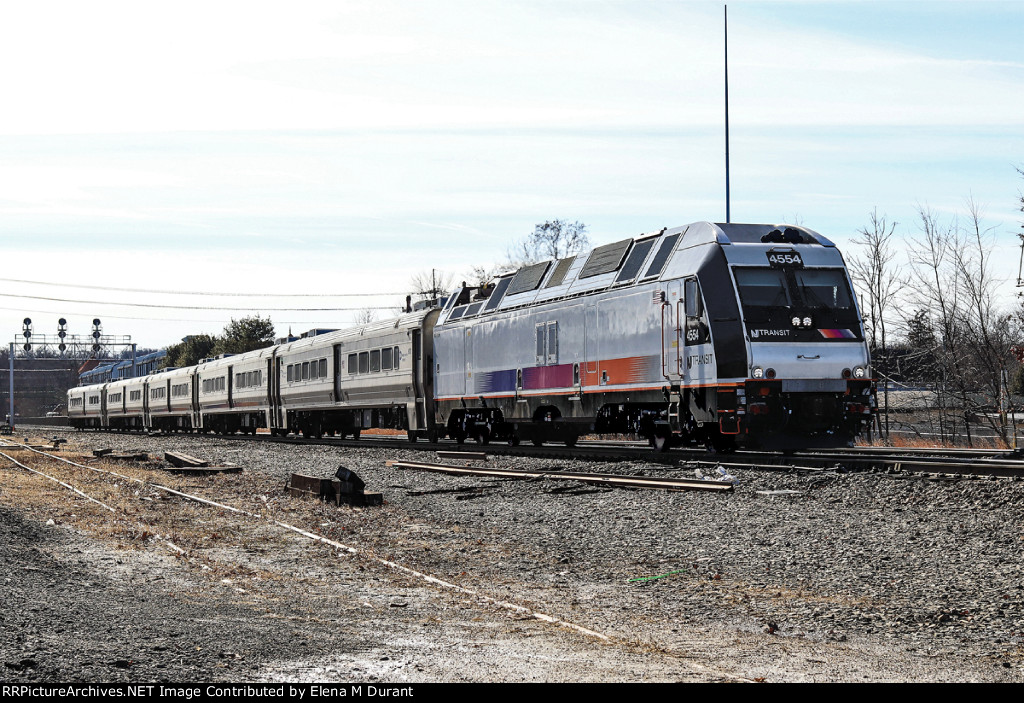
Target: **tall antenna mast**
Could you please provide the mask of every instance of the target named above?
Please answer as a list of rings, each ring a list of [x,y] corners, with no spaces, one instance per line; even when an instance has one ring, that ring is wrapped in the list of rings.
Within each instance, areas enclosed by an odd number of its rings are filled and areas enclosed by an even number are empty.
[[[729,119],[728,64],[728,41],[727,18],[727,4],[724,8],[725,32],[725,40],[724,44],[725,50],[725,163],[726,185],[726,223],[731,223],[730,198],[730,178],[729,155]]]

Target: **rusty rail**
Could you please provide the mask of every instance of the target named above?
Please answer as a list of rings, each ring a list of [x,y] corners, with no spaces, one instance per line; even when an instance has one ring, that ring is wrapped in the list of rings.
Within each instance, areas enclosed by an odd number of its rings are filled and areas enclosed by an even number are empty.
[[[477,468],[420,462],[396,461],[387,461],[386,465],[394,468],[426,470],[454,475],[465,475],[528,479],[546,478],[558,480],[571,480],[594,484],[620,487],[643,488],[677,491],[696,490],[719,492],[733,492],[732,482],[675,478],[669,477],[629,476],[612,474],[557,471],[528,471],[512,469]]]

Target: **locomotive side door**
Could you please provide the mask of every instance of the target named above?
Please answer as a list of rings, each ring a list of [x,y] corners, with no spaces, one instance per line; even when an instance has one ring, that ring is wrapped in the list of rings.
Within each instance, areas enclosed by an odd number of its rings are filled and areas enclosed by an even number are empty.
[[[683,323],[685,319],[685,313],[682,292],[682,285],[680,281],[671,281],[667,283],[661,308],[662,372],[663,376],[671,382],[677,383],[683,380],[684,372],[684,350]]]

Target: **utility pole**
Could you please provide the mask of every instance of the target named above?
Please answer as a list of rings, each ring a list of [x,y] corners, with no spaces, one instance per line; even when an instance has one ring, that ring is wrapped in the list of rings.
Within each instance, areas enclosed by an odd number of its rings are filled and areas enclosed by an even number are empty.
[[[727,18],[727,6],[724,6],[724,18],[725,22],[724,33],[725,83],[725,158],[726,180],[726,223],[731,223],[730,190],[729,136],[729,102],[728,79],[728,41]]]

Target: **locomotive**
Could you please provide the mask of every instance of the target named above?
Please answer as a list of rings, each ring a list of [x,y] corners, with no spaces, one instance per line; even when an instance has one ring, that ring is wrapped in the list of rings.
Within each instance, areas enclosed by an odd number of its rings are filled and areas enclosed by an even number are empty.
[[[69,415],[73,426],[243,432],[358,435],[365,428],[390,427],[407,430],[409,439],[449,437],[457,441],[562,442],[571,446],[584,434],[631,434],[646,438],[659,452],[675,445],[699,444],[720,452],[740,447],[771,449],[845,446],[869,426],[876,399],[861,319],[842,256],[831,240],[799,226],[697,223],[613,242],[577,255],[525,266],[482,287],[463,285],[434,307],[378,322],[140,378],[69,390]]]

